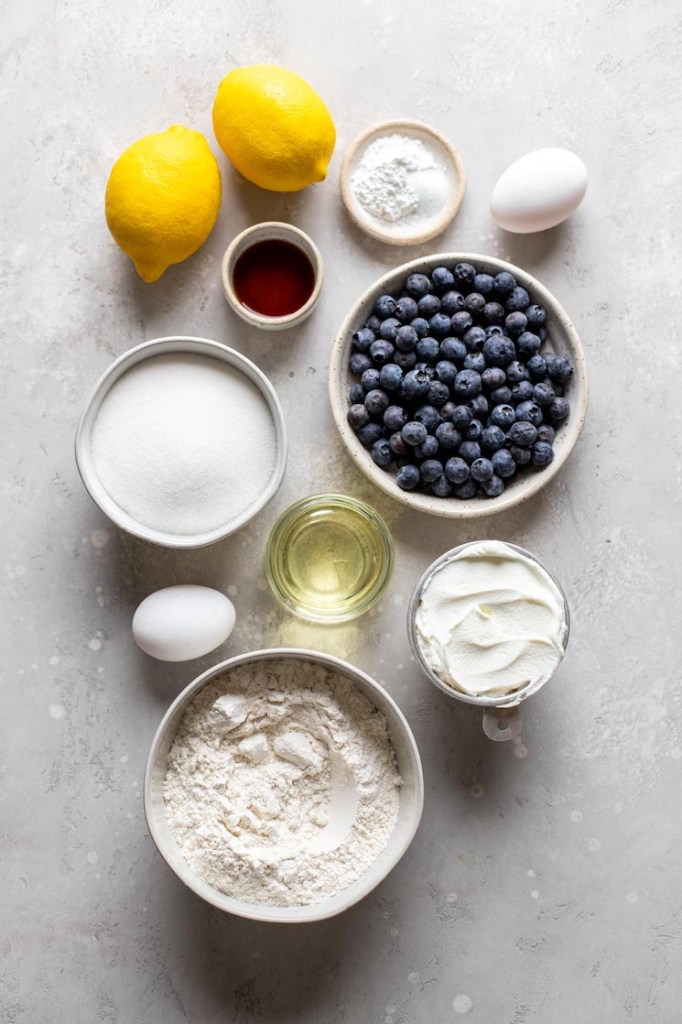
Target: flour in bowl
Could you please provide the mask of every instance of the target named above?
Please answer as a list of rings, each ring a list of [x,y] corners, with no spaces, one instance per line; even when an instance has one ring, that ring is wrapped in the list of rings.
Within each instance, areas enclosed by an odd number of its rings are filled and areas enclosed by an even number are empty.
[[[398,818],[401,782],[384,715],[350,680],[316,663],[283,658],[238,666],[205,686],[188,706],[170,752],[164,788],[167,821],[185,859],[193,871],[218,890],[241,900],[275,906],[307,905],[321,902],[343,891],[363,873],[387,845]]]

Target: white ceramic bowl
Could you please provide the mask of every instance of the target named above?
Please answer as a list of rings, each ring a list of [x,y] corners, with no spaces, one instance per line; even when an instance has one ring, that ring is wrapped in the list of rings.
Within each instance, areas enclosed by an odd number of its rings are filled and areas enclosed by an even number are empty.
[[[99,379],[86,405],[77,429],[75,444],[76,461],[83,483],[93,500],[112,521],[129,533],[148,541],[170,548],[198,548],[215,542],[237,531],[270,501],[279,488],[285,471],[287,456],[287,438],[284,417],[276,392],[268,379],[257,366],[237,351],[212,340],[183,336],[174,336],[152,340],[138,345],[115,360]],[[151,528],[137,521],[116,503],[104,488],[98,476],[91,449],[92,430],[104,398],[115,383],[124,373],[139,362],[170,353],[188,353],[218,359],[241,372],[256,385],[267,403],[274,425],[277,449],[274,467],[269,482],[256,501],[237,517],[208,532],[191,535],[167,533]]]
[[[263,330],[278,330],[297,326],[310,316],[319,299],[323,278],[323,262],[319,250],[310,237],[297,227],[283,222],[264,222],[247,228],[235,237],[226,250],[221,265],[221,279],[224,293],[228,303],[237,315],[246,322]],[[313,267],[314,277],[313,291],[304,305],[292,313],[282,316],[267,316],[250,309],[239,300],[233,285],[233,274],[236,263],[245,250],[258,243],[272,240],[287,242],[295,246],[305,254]]]
[[[334,341],[329,368],[329,391],[333,415],[343,442],[359,469],[382,490],[407,506],[430,514],[453,519],[470,519],[508,510],[532,497],[554,478],[568,458],[580,435],[586,414],[588,391],[586,359],[578,334],[563,308],[549,291],[537,280],[522,269],[494,257],[468,253],[443,253],[413,260],[385,274],[369,287],[351,308]],[[383,293],[398,294],[408,274],[420,272],[428,274],[439,265],[451,265],[458,262],[471,262],[478,270],[492,274],[507,270],[529,291],[533,300],[543,305],[547,311],[547,325],[553,349],[559,354],[570,356],[575,371],[567,395],[571,403],[571,415],[556,433],[554,461],[542,471],[523,473],[513,479],[498,498],[475,498],[462,500],[404,491],[396,483],[395,474],[376,465],[347,422],[348,390],[354,379],[348,366],[353,334],[370,315],[376,298]]]
[[[413,120],[388,120],[368,127],[350,143],[344,155],[340,177],[342,199],[350,216],[357,225],[370,236],[387,243],[404,246],[422,244],[444,231],[459,211],[466,189],[466,175],[459,153],[447,138],[429,125]],[[350,182],[367,148],[377,139],[396,134],[421,141],[435,153],[443,169],[447,184],[447,196],[442,207],[427,219],[419,220],[414,223],[384,221],[367,211],[356,199]]]
[[[306,923],[334,916],[358,902],[380,883],[403,856],[415,835],[423,810],[423,779],[420,758],[414,738],[405,717],[387,692],[369,676],[340,659],[314,651],[283,648],[262,650],[234,657],[206,671],[186,687],[169,708],[155,734],[147,761],[144,785],[144,807],[149,830],[160,854],[179,879],[195,893],[219,910],[255,920],[283,923]],[[325,902],[295,907],[275,907],[235,899],[215,889],[192,871],[183,857],[167,822],[163,792],[168,755],[187,706],[203,686],[235,666],[288,658],[319,663],[349,679],[385,716],[402,780],[398,821],[388,844],[369,868],[347,889]]]

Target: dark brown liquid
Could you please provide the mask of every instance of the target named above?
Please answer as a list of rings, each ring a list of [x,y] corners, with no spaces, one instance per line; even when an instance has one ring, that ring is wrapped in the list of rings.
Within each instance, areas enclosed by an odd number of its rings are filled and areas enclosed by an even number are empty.
[[[246,249],[237,260],[233,272],[233,286],[239,300],[246,307],[262,315],[276,317],[292,314],[304,306],[312,294],[315,282],[314,268],[306,254],[294,244],[280,240],[266,240],[257,243]]]

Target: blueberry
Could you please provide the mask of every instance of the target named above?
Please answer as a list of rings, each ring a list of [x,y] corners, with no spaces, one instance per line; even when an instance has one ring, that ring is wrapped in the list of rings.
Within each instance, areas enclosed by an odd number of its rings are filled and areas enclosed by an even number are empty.
[[[372,446],[370,450],[371,457],[376,464],[381,467],[387,467],[394,460],[394,454],[390,447],[389,442],[385,437],[376,441]]]
[[[377,441],[383,437],[383,429],[381,425],[375,422],[369,422],[357,430],[357,437],[365,447],[369,448]]]
[[[490,324],[485,327],[485,332],[486,338],[494,337],[500,337],[504,336],[504,328],[499,324]]]
[[[431,279],[434,289],[438,292],[442,293],[454,287],[455,279],[451,271],[442,266],[434,269],[431,274]]]
[[[505,328],[509,336],[519,335],[525,331],[527,326],[527,319],[523,312],[516,311],[508,313],[504,320]]]
[[[481,445],[484,451],[495,452],[503,447],[505,443],[505,433],[499,426],[492,424],[484,429],[481,436]]]
[[[493,453],[491,460],[495,474],[504,479],[512,477],[516,471],[516,463],[510,451],[505,448],[501,448]]]
[[[417,360],[417,356],[415,352],[404,352],[398,351],[394,356],[394,363],[405,371],[411,370],[415,367]]]
[[[400,386],[400,390],[401,396],[407,400],[412,400],[424,396],[428,391],[430,379],[427,373],[423,370],[413,369],[406,374]]]
[[[453,391],[459,397],[467,399],[474,397],[481,392],[481,375],[474,370],[463,370],[458,373],[453,385]]]
[[[365,353],[368,352],[371,345],[376,339],[375,332],[365,327],[355,332],[352,337],[353,339],[353,346],[356,351]]]
[[[462,499],[468,499],[472,498],[476,495],[477,491],[476,483],[473,480],[469,479],[463,483],[454,487],[454,493],[457,498]]]
[[[539,352],[541,343],[539,337],[531,331],[523,331],[516,340],[516,346],[519,356],[524,359],[528,360]]]
[[[476,371],[480,374],[482,374],[486,368],[486,361],[482,352],[469,352],[466,356],[463,362],[464,369],[471,369]]]
[[[409,323],[418,316],[418,306],[414,298],[407,296],[403,296],[397,301],[394,313],[394,316],[403,324]]]
[[[501,298],[506,299],[512,292],[516,285],[516,280],[512,274],[503,270],[495,276],[495,291]]]
[[[417,333],[413,326],[409,325],[402,325],[396,333],[395,340],[395,345],[398,350],[404,352],[412,351],[416,346],[418,339]]]
[[[532,402],[534,394],[534,387],[528,380],[522,380],[511,389],[511,404],[517,406],[525,402]]]
[[[396,304],[396,300],[390,295],[385,294],[380,296],[375,300],[374,307],[374,312],[381,321],[392,316],[394,312]]]
[[[498,497],[503,493],[505,486],[504,482],[498,475],[494,475],[487,481],[481,483],[481,488],[486,496],[490,498]]]
[[[388,363],[381,368],[380,375],[380,385],[386,391],[393,391],[398,389],[403,377],[403,372],[401,368],[394,363]]]
[[[451,422],[447,421],[437,426],[435,433],[435,437],[442,449],[446,451],[454,451],[462,441],[462,437],[460,433]]]
[[[525,288],[517,285],[506,300],[506,308],[508,312],[523,311],[527,308],[530,302],[530,297]]]
[[[356,352],[351,355],[349,362],[350,371],[355,375],[360,376],[373,365],[370,358],[365,353]]]
[[[488,415],[490,406],[487,398],[480,394],[467,403],[472,412],[473,416],[483,421]]]
[[[469,352],[477,352],[482,351],[483,346],[486,339],[486,334],[484,329],[479,326],[473,326],[463,334],[463,341],[466,347]]]
[[[350,426],[355,430],[356,430],[368,423],[370,418],[369,413],[364,404],[352,404],[347,412],[347,420]]]
[[[365,394],[370,391],[380,386],[380,371],[374,368],[369,368],[362,373],[360,382],[364,390]]]
[[[482,457],[475,460],[471,465],[470,471],[472,479],[479,483],[483,483],[491,479],[494,473],[492,462],[486,458]]]
[[[401,489],[406,490],[414,490],[420,482],[420,472],[417,466],[412,464],[407,464],[399,468],[396,477],[396,482]]]
[[[436,295],[429,293],[421,298],[418,302],[418,310],[420,317],[426,318],[427,320],[434,316],[440,309],[440,300]]]
[[[396,455],[401,456],[405,455],[409,450],[408,446],[405,444],[399,431],[395,431],[389,438],[389,444],[392,450]]]
[[[407,421],[407,417],[405,412],[401,406],[395,405],[389,405],[385,410],[383,416],[384,425],[389,429],[393,431],[400,431]]]
[[[454,314],[451,318],[451,328],[453,332],[458,335],[462,335],[473,326],[473,319],[471,313],[466,310],[462,310]]]
[[[465,440],[470,441],[478,441],[482,438],[483,426],[480,420],[473,418],[464,431]]]
[[[558,397],[563,397],[565,393],[564,385],[556,382],[553,382],[552,386],[554,387],[555,395]]]
[[[531,457],[533,465],[539,467],[543,467],[550,464],[554,457],[554,451],[550,443],[540,441],[536,441],[532,448],[532,452]]]
[[[452,290],[447,292],[442,296],[441,303],[441,310],[445,313],[451,316],[456,313],[465,309],[465,303],[464,296],[460,293]]]
[[[501,324],[505,317],[505,311],[502,305],[494,301],[486,303],[482,312],[483,321],[487,324]]]
[[[381,320],[376,315],[372,314],[366,321],[364,326],[368,329],[372,330],[375,335],[378,333],[380,326]]]
[[[436,365],[435,368],[437,379],[445,385],[449,385],[453,383],[457,375],[457,368],[453,362],[442,358]]]
[[[430,318],[429,323],[430,332],[437,337],[443,337],[447,335],[451,328],[451,317],[444,313],[438,312]],[[458,316],[461,314],[455,314]]]
[[[388,395],[382,390],[378,389],[373,389],[366,394],[364,402],[365,407],[370,415],[374,416],[383,415],[384,411],[388,407],[389,401]]]
[[[505,371],[498,367],[489,367],[484,370],[482,374],[482,382],[483,388],[487,391],[494,391],[500,388],[505,384],[506,378]]]
[[[526,316],[529,324],[534,327],[540,327],[545,324],[546,318],[546,311],[544,307],[538,304],[530,304],[526,310]]]
[[[429,434],[422,443],[414,447],[414,453],[419,459],[431,458],[438,454],[439,448],[439,444],[437,440],[434,436]]]
[[[435,363],[440,354],[440,347],[435,338],[428,336],[418,340],[416,346],[415,350],[419,359],[426,362]]]
[[[527,360],[526,366],[530,379],[534,381],[538,381],[544,379],[547,373],[547,366],[545,358],[541,354],[536,354]]]
[[[380,338],[386,341],[392,342],[395,340],[397,332],[401,325],[399,320],[395,318],[388,318],[382,322],[379,331]]]
[[[493,406],[506,405],[510,405],[512,398],[512,393],[510,388],[506,386],[502,386],[489,393],[490,400]]]
[[[556,357],[548,362],[547,373],[551,380],[560,383],[564,383],[569,380],[573,373],[573,369],[570,360],[566,357]]]
[[[532,423],[537,428],[543,421],[542,410],[532,401],[528,400],[520,403],[516,408],[516,420]]]
[[[357,404],[364,403],[364,397],[365,393],[364,389],[360,383],[354,383],[349,390],[349,402],[352,404]]]
[[[456,405],[451,417],[454,426],[460,429],[466,428],[473,418],[473,414],[470,408],[465,405]]]
[[[454,484],[461,484],[468,480],[470,475],[469,465],[460,457],[452,457],[445,462],[444,471],[445,476]]]
[[[536,332],[541,341],[541,342],[545,342],[549,335],[548,328],[544,325],[536,328]]]
[[[415,369],[416,371],[420,371],[425,372],[430,382],[436,378],[435,366],[424,361],[416,362]]]
[[[538,429],[538,433],[537,440],[553,445],[556,436],[556,432],[553,427],[547,424],[542,424]]]
[[[529,447],[523,447],[518,445],[512,444],[509,449],[508,449],[516,465],[525,465],[530,462],[531,456],[531,452]]]
[[[465,343],[458,338],[452,337],[445,337],[440,344],[440,354],[441,358],[453,361],[463,361],[467,353],[467,349]]]
[[[458,455],[468,463],[473,463],[476,459],[481,457],[481,448],[477,441],[465,440],[460,445]]]
[[[447,420],[451,421],[457,407],[454,402],[448,401],[444,406],[439,409],[440,413],[443,420]]]
[[[375,364],[381,366],[390,361],[394,355],[395,349],[392,343],[387,340],[379,339],[372,344],[370,351],[370,355]]]
[[[443,467],[440,461],[430,458],[421,463],[420,470],[421,480],[425,483],[432,483],[442,475],[443,471]]]
[[[555,396],[554,388],[547,382],[536,383],[533,389],[533,399],[536,404],[541,407],[549,406],[552,400]]]
[[[476,316],[480,315],[485,305],[486,300],[482,294],[475,292],[470,292],[465,298],[465,308],[472,316]]]
[[[430,384],[427,394],[427,398],[430,403],[437,407],[443,406],[449,399],[450,395],[450,391],[447,384],[443,383],[438,380],[434,380]]]
[[[410,421],[404,425],[401,431],[401,435],[405,443],[413,447],[423,443],[427,435],[427,428],[421,423],[417,421]]]
[[[457,284],[461,286],[472,286],[476,273],[475,269],[471,264],[462,262],[455,265],[453,272],[454,278]]]
[[[519,382],[528,380],[528,375],[524,365],[516,360],[514,360],[509,365],[506,370],[507,379],[510,384],[518,384]]]
[[[420,273],[410,274],[405,283],[405,289],[410,297],[417,300],[429,293],[431,287],[431,283],[429,279],[426,275]]]
[[[534,444],[537,438],[537,429],[533,424],[527,421],[516,421],[510,428],[508,434],[508,438],[511,443],[523,447],[529,447]]]
[[[443,498],[449,497],[452,492],[452,486],[443,473],[441,476],[431,484],[431,491],[435,496]]]
[[[570,405],[567,399],[560,397],[555,397],[552,401],[549,407],[549,414],[551,422],[555,424],[564,421],[568,417],[570,410]]]
[[[411,321],[410,326],[416,331],[418,338],[422,338],[428,335],[429,328],[427,320],[422,317],[417,317]]]
[[[424,425],[428,433],[433,433],[442,421],[442,418],[438,410],[434,405],[424,404],[417,409],[413,415],[413,420]]]
[[[484,273],[476,273],[472,285],[474,291],[484,296],[488,296],[491,295],[495,287],[495,280],[491,275]]]
[[[490,418],[492,424],[499,427],[504,431],[509,430],[511,426],[515,423],[516,417],[514,408],[508,404],[499,404],[494,407],[491,413]]]
[[[515,350],[513,342],[508,338],[504,336],[493,336],[487,338],[483,347],[483,352],[489,365],[503,368],[509,365],[515,357]]]

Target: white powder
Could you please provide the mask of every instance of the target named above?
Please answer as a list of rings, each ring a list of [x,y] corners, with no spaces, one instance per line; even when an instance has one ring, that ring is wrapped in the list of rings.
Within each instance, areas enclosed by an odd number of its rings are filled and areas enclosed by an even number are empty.
[[[449,189],[448,181],[444,168],[435,155],[421,140],[395,134],[378,138],[367,147],[351,180],[351,188],[356,199],[367,211],[376,217],[389,222],[414,222],[431,218],[439,212],[447,200]]]
[[[170,752],[164,790],[168,823],[190,868],[214,887],[236,898],[277,906],[310,905],[341,892],[360,876],[386,846],[398,818],[400,779],[384,716],[349,680],[315,663],[284,659],[239,666],[202,689],[187,709]]]
[[[241,372],[218,359],[183,353],[162,355],[143,360],[125,373],[108,392],[98,413],[92,433],[92,454],[97,474],[107,493],[123,510],[145,526],[174,534],[193,535],[216,529],[243,513],[261,494],[272,477],[276,453],[275,427],[267,403],[258,388]]]

